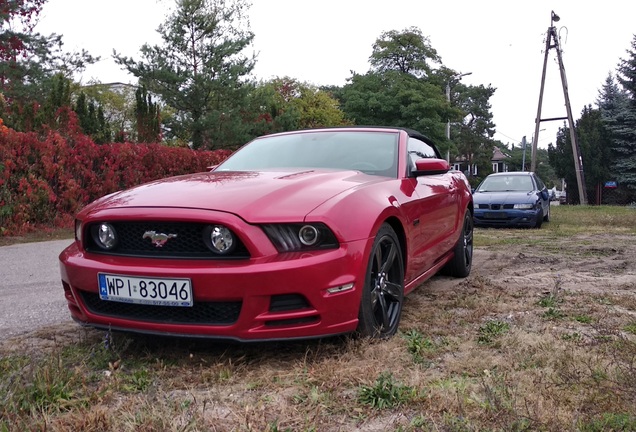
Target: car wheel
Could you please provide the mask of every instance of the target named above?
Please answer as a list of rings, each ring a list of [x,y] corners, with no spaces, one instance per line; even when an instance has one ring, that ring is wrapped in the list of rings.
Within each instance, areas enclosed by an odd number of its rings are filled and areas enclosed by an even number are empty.
[[[551,205],[548,205],[548,209],[547,214],[543,217],[543,221],[545,222],[549,222],[550,221]]]
[[[383,224],[376,235],[369,260],[362,295],[359,316],[358,333],[363,336],[378,338],[389,337],[396,333],[400,320],[404,294],[404,269],[400,244],[394,230],[387,224]]]
[[[470,211],[466,211],[461,234],[453,250],[454,254],[453,258],[447,263],[443,269],[444,274],[455,277],[467,277],[470,273],[472,265],[473,255],[473,218]]]
[[[541,228],[544,217],[543,215],[543,211],[541,210],[539,214],[537,216],[534,228],[539,229]]]

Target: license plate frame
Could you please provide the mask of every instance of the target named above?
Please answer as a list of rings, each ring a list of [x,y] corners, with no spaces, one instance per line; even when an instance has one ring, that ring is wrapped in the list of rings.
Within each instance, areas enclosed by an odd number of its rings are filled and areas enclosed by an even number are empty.
[[[141,276],[135,276],[105,273],[97,273],[99,294],[101,300],[135,304],[174,307],[192,307],[194,303],[192,291],[192,281],[188,278],[172,278]]]

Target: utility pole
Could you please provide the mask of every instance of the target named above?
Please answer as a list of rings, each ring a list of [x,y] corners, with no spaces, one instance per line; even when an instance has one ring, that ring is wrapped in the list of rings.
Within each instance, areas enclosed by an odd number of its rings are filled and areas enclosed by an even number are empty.
[[[547,31],[544,61],[537,114],[535,121],[535,133],[532,142],[532,154],[531,171],[536,171],[537,146],[540,127],[540,122],[545,121],[563,120],[567,119],[569,127],[577,181],[579,194],[580,204],[587,205],[587,199],[582,157],[580,155],[580,149],[576,137],[568,90],[568,88],[559,40],[554,23],[559,21],[560,17],[551,11],[551,24]],[[541,113],[547,65],[549,50],[554,47],[556,50],[560,73],[566,108],[567,117],[541,119]]]

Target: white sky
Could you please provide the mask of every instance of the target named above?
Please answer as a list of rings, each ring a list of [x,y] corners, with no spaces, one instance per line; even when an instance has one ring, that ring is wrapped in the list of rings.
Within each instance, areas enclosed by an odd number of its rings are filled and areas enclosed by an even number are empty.
[[[625,58],[636,30],[636,1],[622,0],[591,1],[571,0],[480,0],[431,1],[421,0],[303,0],[252,0],[253,4],[249,12],[251,28],[255,35],[254,49],[258,56],[254,72],[257,78],[266,79],[277,76],[287,76],[318,85],[343,85],[352,72],[365,73],[374,42],[383,31],[402,30],[411,26],[418,26],[441,56],[444,65],[457,71],[473,73],[461,79],[464,84],[491,85],[497,89],[491,101],[497,133],[494,137],[505,143],[519,142],[525,134],[529,141],[534,131],[544,56],[545,35],[550,23],[550,13],[553,9],[562,19],[555,25],[560,33],[573,116],[577,119],[585,105],[594,104],[609,72],[615,73],[619,59]],[[85,49],[103,60],[87,69],[82,78],[83,83],[95,78],[102,82],[135,82],[135,78],[120,69],[111,58],[113,50],[139,59],[139,48],[146,42],[153,44],[160,42],[156,29],[164,20],[174,0],[48,0],[36,31],[61,34],[67,50]],[[541,118],[565,117],[566,113],[555,49],[551,49],[549,59]],[[542,123],[538,146],[545,147],[554,140],[560,121]]]

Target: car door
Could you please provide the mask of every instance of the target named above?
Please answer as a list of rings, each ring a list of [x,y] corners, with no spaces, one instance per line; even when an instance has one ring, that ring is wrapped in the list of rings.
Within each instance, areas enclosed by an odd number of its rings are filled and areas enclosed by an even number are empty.
[[[458,206],[458,191],[450,173],[425,175],[412,179],[415,191],[411,212],[417,215],[417,225],[413,231],[414,237],[410,239],[413,249],[412,265],[407,273],[407,279],[412,279],[433,266],[439,258],[452,247],[452,235],[455,229]],[[431,146],[421,140],[410,137],[407,146],[409,165],[413,170],[416,160],[422,158],[438,158],[437,152]]]

